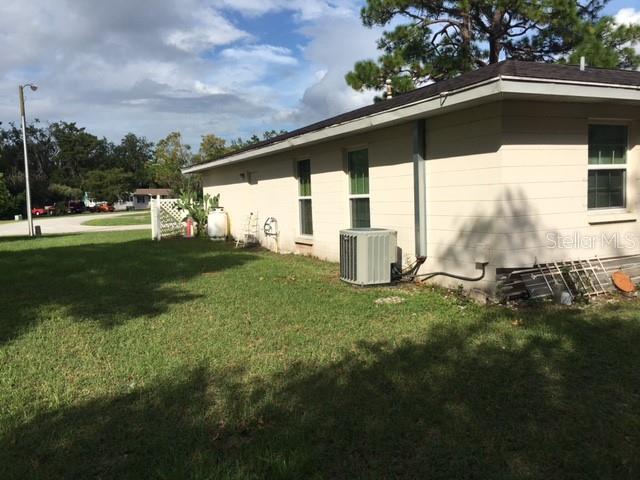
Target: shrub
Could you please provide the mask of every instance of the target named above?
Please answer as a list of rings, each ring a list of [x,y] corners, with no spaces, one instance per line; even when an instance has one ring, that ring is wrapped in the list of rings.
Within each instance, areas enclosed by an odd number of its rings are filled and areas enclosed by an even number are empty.
[[[198,199],[194,192],[184,192],[178,202],[179,207],[188,211],[188,215],[196,221],[198,225],[198,236],[206,236],[206,228],[209,214],[213,209],[218,208],[220,195],[211,196],[207,194],[204,195],[202,199]]]

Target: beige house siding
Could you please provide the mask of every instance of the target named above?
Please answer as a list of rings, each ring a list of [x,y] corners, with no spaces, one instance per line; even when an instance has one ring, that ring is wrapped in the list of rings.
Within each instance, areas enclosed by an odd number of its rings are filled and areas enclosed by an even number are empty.
[[[607,232],[640,236],[640,221],[591,225],[595,215],[587,210],[588,146],[588,119],[628,122],[630,129],[627,181],[627,219],[638,220],[640,204],[640,108],[602,103],[572,103],[504,100],[430,118],[426,120],[427,262],[421,272],[444,271],[472,277],[480,274],[475,262],[490,261],[485,280],[470,285],[491,290],[495,280],[495,268],[521,267],[555,260],[640,253],[638,244],[619,249],[606,245],[595,248],[550,248],[557,235],[590,237]],[[232,235],[239,236],[243,230],[243,219],[251,212],[258,213],[260,226],[270,216],[278,218],[280,230],[279,251],[310,254],[334,261],[338,260],[338,231],[350,227],[349,186],[345,157],[349,148],[365,147],[369,149],[371,226],[392,228],[398,231],[398,243],[405,261],[411,261],[415,252],[412,146],[413,121],[403,125],[382,129],[272,156],[213,169],[204,174],[205,192],[221,195],[221,202],[229,214]],[[299,244],[298,188],[295,176],[295,160],[311,159],[311,177],[314,233],[312,245]],[[252,183],[239,179],[242,172],[251,172]],[[439,277],[438,282],[453,285],[461,281]],[[273,249],[274,245],[262,239],[265,246]]]
[[[221,195],[221,204],[229,214],[231,234],[236,237],[242,234],[244,219],[251,211],[258,214],[260,228],[268,216],[277,218],[280,230],[279,249],[283,252],[305,253],[337,262],[339,258],[338,231],[350,227],[349,184],[346,168],[346,152],[352,148],[367,148],[369,153],[370,200],[371,224],[380,227],[392,228],[398,231],[398,244],[405,256],[414,256],[414,243],[412,137],[412,125],[401,125],[329,142],[309,148],[293,150],[284,155],[276,155],[213,169],[205,173],[203,179],[205,193]],[[305,245],[299,235],[298,184],[295,176],[295,161],[311,159],[311,178],[313,225],[312,247]],[[251,172],[251,183],[243,182],[239,176],[244,172]],[[274,244],[260,236],[263,246],[274,249]]]
[[[488,250],[495,239],[495,226],[492,219],[483,215],[490,210],[495,210],[501,194],[500,177],[501,154],[500,150],[502,106],[500,102],[485,105],[428,119],[426,126],[426,148],[427,164],[426,173],[427,195],[427,254],[428,260],[421,272],[444,271],[469,277],[476,277],[481,273],[476,268],[476,262],[487,261]],[[494,280],[491,265],[484,280],[473,285],[480,288],[488,288]],[[459,284],[460,280],[438,277],[437,282],[447,284]]]
[[[640,252],[637,245],[628,245],[621,248],[599,242],[603,234],[634,235],[639,238],[638,208],[639,192],[638,186],[640,157],[639,134],[640,108],[600,103],[553,103],[512,101],[504,103],[502,153],[502,175],[505,182],[504,195],[511,197],[511,207],[498,226],[498,231],[505,239],[495,253],[495,261],[506,266],[530,265],[536,260],[542,263],[566,259],[635,254]],[[631,222],[590,225],[594,218],[615,220],[614,214],[590,212],[587,207],[588,157],[588,124],[596,121],[605,123],[622,122],[629,126],[629,148],[627,158],[627,213]],[[559,237],[592,239],[593,248],[550,248]]]

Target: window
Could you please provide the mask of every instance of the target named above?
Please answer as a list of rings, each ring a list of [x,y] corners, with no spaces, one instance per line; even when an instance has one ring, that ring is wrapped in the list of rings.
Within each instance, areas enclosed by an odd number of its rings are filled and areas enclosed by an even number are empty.
[[[628,127],[623,125],[589,125],[589,161],[588,184],[588,209],[625,208],[626,204],[626,175],[627,161]]]
[[[300,231],[301,235],[313,235],[312,207],[311,192],[311,177],[310,160],[297,161],[297,172],[299,192],[298,194],[300,225]]]
[[[351,222],[352,228],[365,228],[370,227],[370,211],[369,188],[369,177],[368,150],[364,149],[362,150],[352,151],[348,152],[348,165],[350,188],[350,200]]]

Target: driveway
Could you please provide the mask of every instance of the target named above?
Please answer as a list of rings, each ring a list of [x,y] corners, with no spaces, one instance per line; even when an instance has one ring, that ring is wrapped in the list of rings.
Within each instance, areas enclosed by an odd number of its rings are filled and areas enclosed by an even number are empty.
[[[136,212],[118,213],[76,214],[54,217],[33,217],[34,225],[40,225],[43,235],[71,233],[100,232],[104,232],[130,230],[139,230],[150,229],[150,225],[108,226],[87,226],[81,224],[89,220],[99,218],[112,218],[118,216],[135,215],[139,215],[141,211]],[[16,222],[0,222],[0,237],[7,236],[19,236],[28,234],[28,229],[27,220]]]

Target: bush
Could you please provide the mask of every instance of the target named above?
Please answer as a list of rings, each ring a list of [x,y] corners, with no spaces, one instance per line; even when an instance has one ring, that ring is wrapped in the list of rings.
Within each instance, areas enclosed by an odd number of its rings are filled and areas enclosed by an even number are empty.
[[[188,215],[196,221],[198,225],[198,236],[206,236],[206,228],[209,214],[213,209],[218,208],[220,195],[211,196],[207,194],[204,195],[203,199],[198,199],[194,192],[184,192],[178,202],[179,207],[188,211]]]

